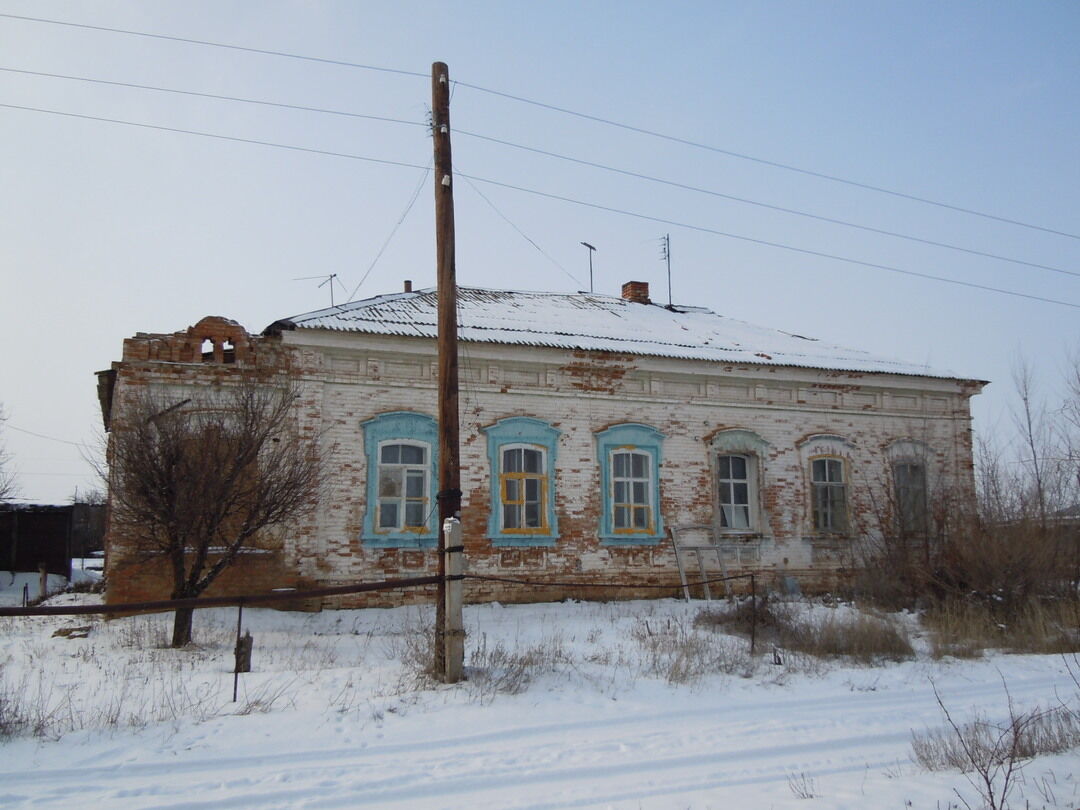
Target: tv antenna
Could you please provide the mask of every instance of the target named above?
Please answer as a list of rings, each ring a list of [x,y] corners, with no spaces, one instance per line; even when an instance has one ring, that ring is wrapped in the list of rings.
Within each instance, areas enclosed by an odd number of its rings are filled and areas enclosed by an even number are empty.
[[[579,243],[588,249],[589,261],[589,292],[594,293],[593,280],[593,255],[596,250],[595,246],[583,241]]]
[[[661,260],[666,261],[669,301],[668,308],[670,309],[673,305],[672,297],[671,274],[671,261],[670,238],[670,234],[666,234],[660,238]]]
[[[334,298],[334,285],[335,279],[345,292],[346,289],[336,273],[322,275],[294,278],[293,281],[305,280],[324,279],[317,287],[320,288],[329,285],[331,305],[332,309],[335,305]]]

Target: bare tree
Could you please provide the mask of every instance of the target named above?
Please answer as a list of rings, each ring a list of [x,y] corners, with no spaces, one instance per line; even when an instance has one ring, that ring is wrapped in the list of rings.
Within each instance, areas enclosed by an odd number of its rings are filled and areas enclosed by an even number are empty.
[[[293,389],[246,383],[230,387],[217,387],[183,400],[144,394],[125,406],[113,425],[108,451],[111,529],[137,561],[164,560],[171,574],[173,599],[198,597],[244,550],[258,547],[270,530],[310,511],[315,502],[320,466],[315,444],[301,441],[291,426],[291,410],[296,394]],[[175,612],[172,646],[181,647],[191,641],[192,609],[180,609]]]
[[[17,488],[14,476],[10,471],[9,466],[10,457],[5,450],[2,444],[0,444],[0,502],[5,501],[14,496],[17,492]],[[0,425],[1,427],[7,418],[1,406],[0,409]]]

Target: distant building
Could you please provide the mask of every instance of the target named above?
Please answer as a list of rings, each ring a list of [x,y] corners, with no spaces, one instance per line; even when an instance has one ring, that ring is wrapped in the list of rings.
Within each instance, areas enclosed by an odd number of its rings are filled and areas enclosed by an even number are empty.
[[[700,308],[651,304],[646,283],[629,282],[620,296],[459,289],[463,522],[468,569],[474,573],[552,581],[619,582],[638,588],[619,592],[620,597],[657,595],[641,586],[678,581],[668,529],[703,524],[731,570],[798,579],[806,589],[829,587],[850,570],[858,542],[891,526],[910,531],[923,525],[933,497],[972,498],[973,486],[969,399],[985,384],[746,323]],[[225,318],[209,317],[178,334],[138,334],[124,342],[123,358],[99,378],[105,427],[133,393],[149,385],[182,399],[185,391],[257,372],[261,380],[295,380],[303,388],[294,413],[297,434],[319,444],[330,463],[320,502],[311,517],[269,543],[267,552],[246,556],[211,591],[332,585],[433,572],[436,565],[436,290],[410,291],[404,291],[278,320],[256,337]],[[162,596],[168,590],[159,568],[131,563],[125,537],[108,535],[110,601]],[[613,596],[610,591],[469,581],[466,592],[471,600],[520,601]],[[349,604],[387,604],[414,596],[395,593],[350,598]]]
[[[84,557],[103,548],[105,506],[81,503],[62,505],[45,505],[0,503],[0,570],[19,572],[36,572],[43,563],[48,572],[71,578],[71,557]]]

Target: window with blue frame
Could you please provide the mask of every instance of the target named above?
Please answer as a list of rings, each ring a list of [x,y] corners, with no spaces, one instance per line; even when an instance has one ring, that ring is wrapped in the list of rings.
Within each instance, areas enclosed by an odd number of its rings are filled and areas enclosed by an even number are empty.
[[[602,542],[609,544],[654,544],[663,538],[663,524],[660,508],[659,471],[662,460],[661,453],[663,434],[648,425],[629,423],[614,426],[597,434],[598,456],[601,474],[602,507],[599,533]]]
[[[483,429],[487,438],[491,488],[488,534],[494,546],[553,546],[558,538],[557,517],[554,506],[555,496],[554,468],[559,431],[547,423],[530,417],[509,417]]]
[[[367,467],[366,505],[361,538],[366,544],[377,547],[432,548],[437,543],[434,493],[437,487],[437,422],[430,416],[412,412],[399,411],[384,414],[362,423]]]

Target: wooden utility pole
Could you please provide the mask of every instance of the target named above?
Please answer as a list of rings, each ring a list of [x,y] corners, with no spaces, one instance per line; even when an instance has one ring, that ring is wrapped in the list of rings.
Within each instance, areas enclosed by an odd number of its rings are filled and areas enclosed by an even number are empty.
[[[439,473],[438,568],[440,579],[436,603],[435,667],[448,681],[451,670],[446,659],[447,620],[446,609],[446,545],[443,527],[447,518],[458,518],[461,507],[459,441],[457,322],[457,305],[453,192],[449,106],[450,88],[447,64],[437,61],[432,67],[432,130],[434,150],[434,180],[437,270],[438,324],[438,378]]]

